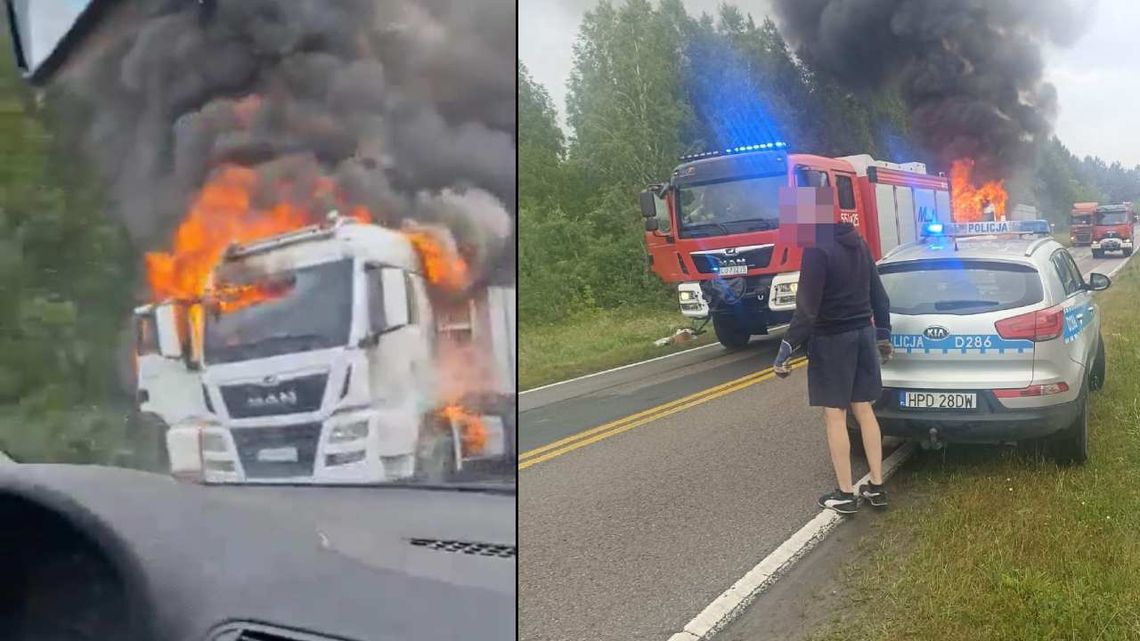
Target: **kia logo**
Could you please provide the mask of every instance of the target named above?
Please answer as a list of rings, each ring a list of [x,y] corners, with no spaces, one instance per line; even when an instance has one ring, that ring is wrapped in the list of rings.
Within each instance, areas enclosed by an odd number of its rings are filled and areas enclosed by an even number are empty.
[[[939,326],[931,326],[924,330],[923,335],[932,340],[939,340],[949,337],[949,332],[946,328]]]

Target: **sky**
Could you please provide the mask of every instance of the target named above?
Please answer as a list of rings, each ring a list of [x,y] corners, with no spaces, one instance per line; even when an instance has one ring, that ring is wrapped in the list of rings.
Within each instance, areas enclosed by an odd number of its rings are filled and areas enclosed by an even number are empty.
[[[1100,0],[1093,17],[1082,38],[1072,48],[1047,50],[1046,79],[1056,85],[1059,97],[1059,113],[1054,129],[1065,145],[1078,156],[1097,155],[1109,162],[1119,161],[1127,167],[1140,165],[1140,126],[1140,57],[1136,54],[1140,33],[1140,3],[1135,0]],[[566,86],[573,60],[572,47],[583,12],[596,4],[595,0],[519,0],[519,56],[534,78],[549,91],[561,114],[565,108]],[[759,19],[770,11],[767,0],[736,0],[732,3]],[[714,12],[722,0],[684,0],[689,13]]]

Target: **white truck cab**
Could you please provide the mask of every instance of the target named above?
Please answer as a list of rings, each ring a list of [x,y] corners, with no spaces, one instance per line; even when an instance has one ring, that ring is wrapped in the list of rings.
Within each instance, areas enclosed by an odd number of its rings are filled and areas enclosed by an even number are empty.
[[[310,227],[230,249],[211,277],[216,299],[190,303],[171,301],[138,309],[140,410],[160,415],[168,428],[166,438],[172,474],[199,475],[208,482],[378,482],[420,475],[429,469],[444,475],[460,467],[464,459],[458,425],[443,425],[437,381],[437,331],[419,256],[405,234],[382,227],[340,219],[328,225]],[[152,323],[155,339],[141,341]],[[500,435],[494,442],[502,450],[508,437]]]

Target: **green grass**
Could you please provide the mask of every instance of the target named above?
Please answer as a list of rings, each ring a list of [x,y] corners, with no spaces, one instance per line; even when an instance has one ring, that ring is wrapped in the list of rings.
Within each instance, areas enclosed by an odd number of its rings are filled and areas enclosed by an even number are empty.
[[[924,452],[901,473],[895,488],[898,506],[881,516],[858,516],[878,519],[859,556],[846,570],[845,588],[854,596],[852,604],[837,613],[837,620],[812,634],[815,641],[854,640],[1140,639],[1140,377],[1133,375],[1140,361],[1140,328],[1134,321],[1135,300],[1140,296],[1140,267],[1132,262],[1100,300],[1109,364],[1106,389],[1093,396],[1090,412],[1090,460],[1082,467],[1064,467],[1004,448],[953,448],[943,453]]]
[[[704,333],[688,343],[657,348],[652,341],[671,335],[677,328],[690,327],[690,322],[674,309],[663,309],[656,307],[634,307],[614,310],[602,310],[554,324],[524,327],[520,333],[519,384],[522,390],[714,342],[710,324]]]

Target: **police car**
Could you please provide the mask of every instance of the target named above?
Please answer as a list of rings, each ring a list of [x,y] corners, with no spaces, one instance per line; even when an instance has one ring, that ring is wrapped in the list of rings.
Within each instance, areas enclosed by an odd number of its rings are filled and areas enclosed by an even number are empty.
[[[882,367],[884,393],[875,406],[884,434],[941,442],[1005,443],[1032,442],[1044,444],[1057,460],[1082,463],[1087,457],[1088,394],[1104,385],[1105,359],[1097,307],[1091,293],[1110,287],[1109,277],[1093,273],[1086,282],[1069,251],[1052,239],[1047,221],[998,222],[926,225],[921,241],[898,247],[879,262],[879,271],[891,302],[893,358]]]

